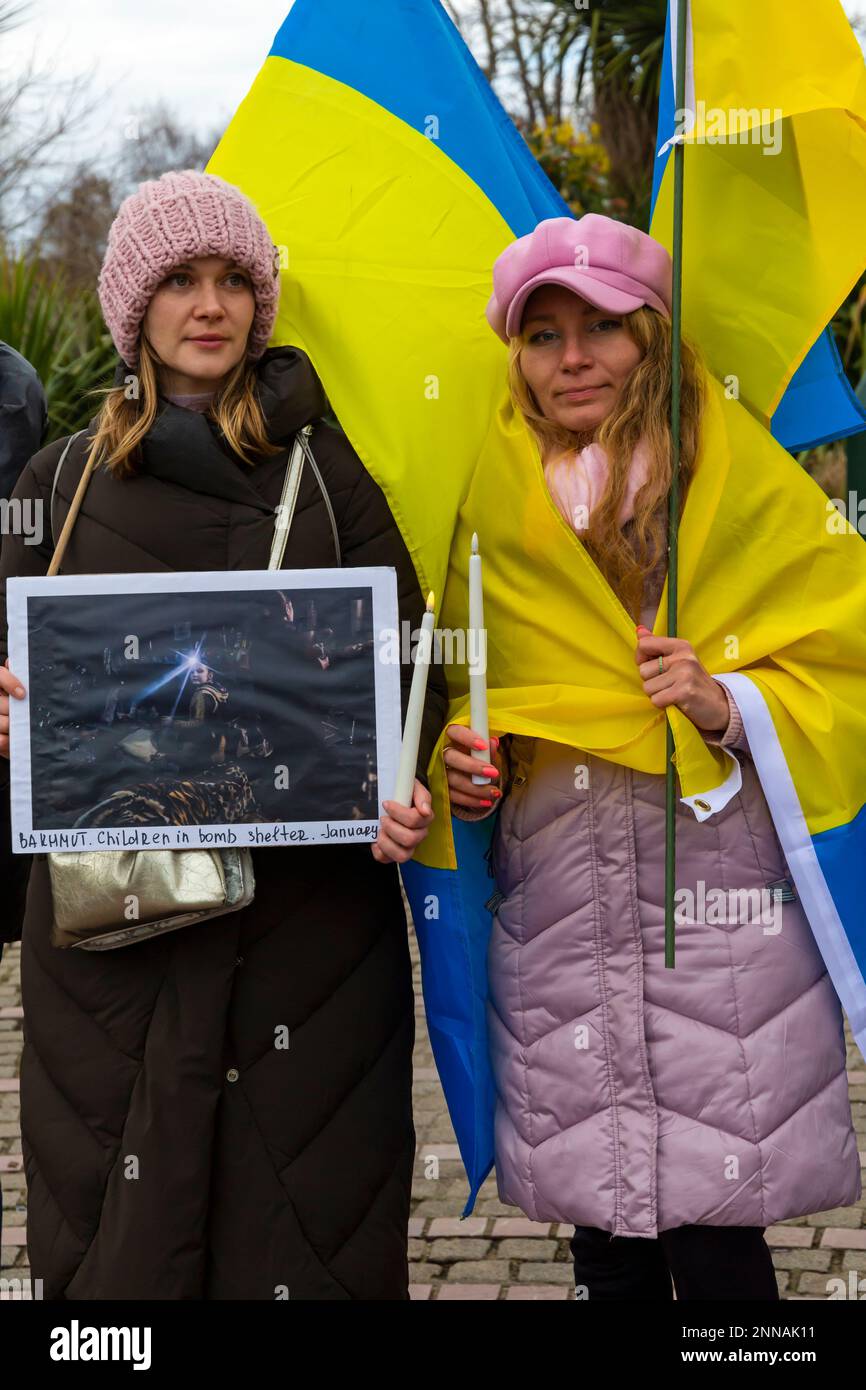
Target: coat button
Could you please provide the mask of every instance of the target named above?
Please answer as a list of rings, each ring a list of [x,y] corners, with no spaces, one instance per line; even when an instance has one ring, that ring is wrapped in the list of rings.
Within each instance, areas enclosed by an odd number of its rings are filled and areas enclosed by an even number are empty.
[[[236,1082],[239,1078],[239,1071],[235,1068],[230,1068],[226,1074],[226,1079],[230,1082]]]

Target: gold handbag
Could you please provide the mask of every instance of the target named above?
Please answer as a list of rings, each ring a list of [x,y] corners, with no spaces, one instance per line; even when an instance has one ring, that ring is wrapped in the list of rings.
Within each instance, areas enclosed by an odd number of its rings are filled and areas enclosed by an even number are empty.
[[[244,908],[253,900],[255,882],[250,848],[64,852],[47,854],[53,903],[52,944],[58,947],[91,950],[113,949]],[[328,505],[340,565],[339,543],[327,493],[307,442],[313,426],[307,425],[296,435],[285,478],[267,569],[280,569],[297,497],[304,458],[309,458]],[[92,455],[87,462],[46,573],[56,575],[93,469]],[[70,438],[58,463],[51,494],[51,513],[59,474],[76,433]]]
[[[255,883],[250,849],[243,847],[221,850],[197,849],[138,851],[107,851],[48,854],[53,905],[52,944],[61,948],[78,947],[87,950],[108,950],[244,908],[252,901]],[[131,917],[119,927],[118,918]]]

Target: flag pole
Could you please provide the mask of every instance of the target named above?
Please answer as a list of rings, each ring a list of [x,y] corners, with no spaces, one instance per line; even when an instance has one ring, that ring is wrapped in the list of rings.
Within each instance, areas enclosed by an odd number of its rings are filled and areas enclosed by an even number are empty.
[[[672,281],[671,420],[672,446],[672,473],[669,494],[668,529],[668,597],[667,636],[677,637],[678,526],[679,522],[681,428],[680,407],[684,158],[685,154],[681,114],[684,110],[689,0],[680,0],[678,7],[675,95],[675,119],[680,121],[680,136],[674,144],[673,277]],[[675,747],[670,719],[666,723],[666,812],[665,835],[665,966],[672,969],[675,964],[674,904],[676,864],[676,806],[677,780],[673,759]]]

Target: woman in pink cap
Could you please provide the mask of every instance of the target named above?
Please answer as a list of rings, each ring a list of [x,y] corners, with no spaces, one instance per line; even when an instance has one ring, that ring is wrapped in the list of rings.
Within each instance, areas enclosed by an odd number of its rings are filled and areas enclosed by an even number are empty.
[[[245,909],[106,952],[63,950],[50,944],[53,906],[46,856],[32,860],[21,949],[25,1036],[21,1073],[22,1142],[28,1189],[27,1236],[31,1270],[47,1299],[408,1300],[407,1230],[415,1143],[410,1095],[415,1002],[398,868],[424,836],[432,814],[422,771],[411,810],[389,805],[376,843],[254,848],[255,897]],[[213,175],[183,170],[144,184],[123,203],[112,226],[98,287],[103,313],[119,355],[115,379],[87,430],[43,448],[27,465],[13,495],[46,516],[44,542],[5,537],[0,579],[45,574],[89,455],[98,458],[62,560],[64,574],[266,569],[293,441],[307,427],[309,447],[282,568],[394,566],[402,621],[416,628],[425,607],[411,559],[381,491],[340,429],[325,421],[326,395],[306,354],[290,346],[269,349],[279,298],[278,253],[255,207],[241,191]],[[309,720],[292,742],[280,724],[269,731],[286,745],[292,794],[321,795]],[[444,678],[433,668],[418,763],[425,768],[448,708]],[[9,698],[22,695],[14,673],[0,665],[0,754],[8,758]],[[10,940],[21,926],[8,902],[3,928]],[[413,672],[410,664],[400,672],[404,714]]]
[[[860,1166],[849,1098],[842,1010],[799,901],[756,773],[737,706],[725,687],[705,670],[685,636],[673,639],[651,635],[665,577],[670,476],[671,264],[667,251],[642,232],[595,214],[546,220],[497,259],[487,319],[509,348],[511,398],[539,442],[548,487],[560,511],[637,624],[635,657],[648,701],[680,708],[709,742],[726,748],[740,763],[742,789],[704,821],[677,803],[677,885],[771,890],[782,920],[773,935],[736,922],[704,926],[702,971],[664,967],[665,780],[547,740],[511,735],[492,742],[499,785],[491,793],[472,784],[474,730],[451,724],[445,755],[452,806],[458,816],[475,820],[499,811],[491,855],[498,893],[489,949],[491,1055],[496,1083],[495,1151],[499,1196],[538,1221],[571,1221],[577,1295],[594,1299],[672,1299],[737,1298],[772,1301],[780,1296],[764,1231],[776,1222],[854,1203],[861,1194]],[[683,343],[681,502],[697,467],[705,372],[695,349]],[[555,1040],[584,1029],[593,1042],[583,1081],[563,1074]],[[773,1040],[780,1015],[795,1037],[813,1040],[790,1067]],[[576,789],[575,762],[589,769],[583,789]]]

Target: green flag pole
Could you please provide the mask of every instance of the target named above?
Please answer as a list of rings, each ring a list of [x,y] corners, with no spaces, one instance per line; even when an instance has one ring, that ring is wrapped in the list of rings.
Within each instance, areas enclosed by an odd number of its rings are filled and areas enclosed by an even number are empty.
[[[669,637],[677,637],[677,597],[680,451],[681,445],[680,396],[681,359],[683,203],[685,149],[682,136],[674,145],[674,192],[673,243],[671,392],[672,471],[669,499],[668,528],[668,600],[667,633]],[[673,759],[675,748],[670,720],[666,724],[665,916],[665,967],[675,967],[674,903],[676,864],[676,808],[677,780]],[[680,0],[678,10],[675,108],[680,118],[685,106],[686,44],[689,8],[688,0]]]

